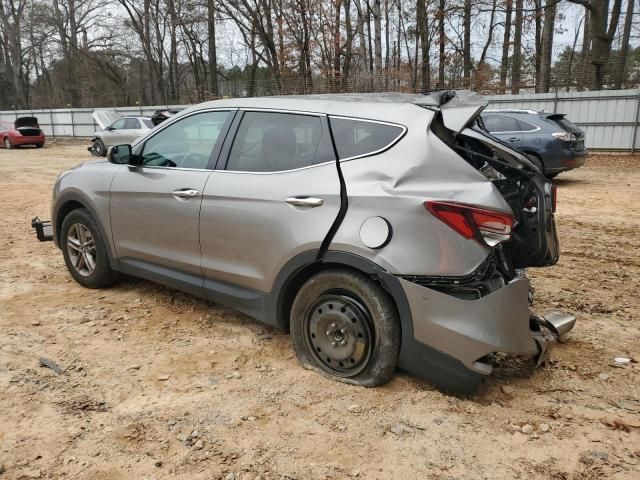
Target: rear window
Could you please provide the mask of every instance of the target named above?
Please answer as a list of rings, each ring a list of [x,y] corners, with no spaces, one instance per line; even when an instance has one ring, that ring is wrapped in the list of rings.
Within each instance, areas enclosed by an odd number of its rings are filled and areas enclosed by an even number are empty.
[[[559,125],[563,129],[568,132],[578,132],[581,130],[577,126],[565,118],[560,116],[551,116],[547,119]]]
[[[537,130],[539,128],[538,127],[519,118],[518,122],[520,127],[520,130],[525,132]]]
[[[339,156],[342,159],[370,155],[387,148],[397,141],[404,132],[402,127],[375,122],[331,117],[331,127]]]
[[[142,120],[142,121],[146,127],[150,129],[154,127],[154,125],[150,119],[145,119],[147,118],[143,119]]]

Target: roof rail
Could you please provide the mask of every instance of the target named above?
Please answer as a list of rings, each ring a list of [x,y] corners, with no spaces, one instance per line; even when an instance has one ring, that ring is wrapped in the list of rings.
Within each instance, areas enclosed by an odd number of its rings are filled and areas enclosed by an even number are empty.
[[[502,113],[517,113],[534,114],[538,114],[542,112],[528,109],[487,109],[483,111],[485,112]]]

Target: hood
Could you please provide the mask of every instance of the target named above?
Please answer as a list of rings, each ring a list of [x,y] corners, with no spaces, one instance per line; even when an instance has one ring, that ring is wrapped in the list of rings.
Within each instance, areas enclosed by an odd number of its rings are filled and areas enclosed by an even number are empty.
[[[21,118],[17,118],[14,122],[14,128],[17,129],[25,127],[35,128],[39,128],[39,126],[38,121],[36,117],[19,117]]]
[[[95,110],[92,114],[93,119],[97,123],[101,130],[104,130],[119,118],[122,117],[114,110]]]

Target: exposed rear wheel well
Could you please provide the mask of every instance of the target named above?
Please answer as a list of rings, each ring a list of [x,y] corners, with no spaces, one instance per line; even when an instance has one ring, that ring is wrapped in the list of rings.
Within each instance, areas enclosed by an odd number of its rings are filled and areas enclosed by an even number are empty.
[[[58,245],[60,245],[60,236],[63,222],[66,216],[74,210],[81,208],[86,208],[83,204],[77,201],[73,200],[69,200],[62,205],[58,211],[56,219],[56,238],[58,242]]]
[[[367,275],[377,281],[376,277],[370,273],[346,264],[334,262],[315,262],[303,267],[289,278],[282,289],[283,292],[279,299],[278,314],[281,323],[280,325],[288,334],[290,331],[290,318],[291,308],[296,295],[299,290],[306,281],[314,275],[326,270],[337,269],[349,271]],[[398,307],[395,303],[394,298],[383,283],[379,282],[381,285],[389,294],[398,312]]]

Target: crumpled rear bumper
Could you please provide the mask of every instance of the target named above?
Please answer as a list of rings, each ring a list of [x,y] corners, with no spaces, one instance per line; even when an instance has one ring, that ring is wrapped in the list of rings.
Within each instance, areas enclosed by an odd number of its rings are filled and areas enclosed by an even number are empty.
[[[541,362],[551,346],[557,338],[534,325],[533,331],[528,302],[529,281],[525,278],[517,278],[502,288],[477,300],[465,300],[449,295],[400,279],[400,283],[409,304],[413,325],[413,334],[416,341],[456,359],[470,370],[486,375],[491,374],[491,366],[481,359],[491,353],[498,352],[537,355]],[[573,327],[574,319],[569,325],[565,323],[563,330],[565,334]]]

